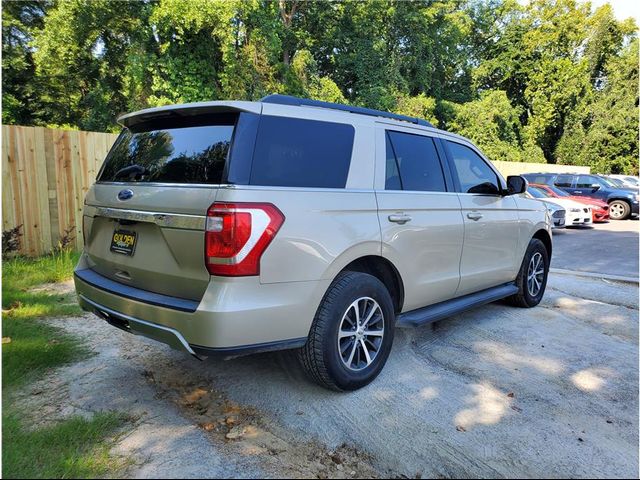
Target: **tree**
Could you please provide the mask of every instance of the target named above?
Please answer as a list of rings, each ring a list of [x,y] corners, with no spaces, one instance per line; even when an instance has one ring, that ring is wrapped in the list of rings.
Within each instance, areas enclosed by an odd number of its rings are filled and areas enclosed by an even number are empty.
[[[591,166],[595,172],[638,175],[638,107],[639,103],[638,92],[638,40],[634,39],[619,55],[609,58],[603,69],[606,75],[606,82],[601,90],[594,92],[592,96],[587,98],[571,116],[564,134],[555,152],[559,163],[563,164]]]
[[[2,119],[4,124],[32,124],[40,122],[41,110],[39,94],[42,90],[38,79],[35,74],[35,64],[30,43],[33,37],[42,27],[44,23],[44,18],[50,6],[50,1],[34,0],[15,2],[3,0],[2,5],[2,72],[3,104]]]
[[[512,106],[504,91],[484,91],[479,99],[459,105],[451,104],[449,111],[450,117],[447,122],[447,128],[452,131],[468,138],[478,145],[489,158],[493,160],[524,162],[544,162],[544,157],[541,149],[529,141],[523,134],[523,128],[520,121],[521,107]]]
[[[129,110],[129,99],[127,94],[125,77],[131,45],[143,42],[150,35],[149,18],[150,4],[142,2],[111,2],[107,0],[67,0],[48,10],[43,27],[34,37],[36,71],[44,86],[41,96],[47,121],[51,124],[71,124],[87,130],[97,130],[114,129],[114,118]]]
[[[3,122],[8,123],[63,125],[81,129],[116,130],[115,118],[125,112],[156,105],[224,99],[256,100],[270,93],[284,93],[322,100],[349,103],[429,119],[433,124],[471,136],[493,158],[585,164],[606,172],[637,169],[637,87],[634,83],[632,50],[637,35],[634,21],[617,21],[609,4],[594,10],[583,0],[446,0],[353,0],[318,2],[303,0],[153,0],[130,1],[94,0],[27,0],[20,2],[3,2]]]

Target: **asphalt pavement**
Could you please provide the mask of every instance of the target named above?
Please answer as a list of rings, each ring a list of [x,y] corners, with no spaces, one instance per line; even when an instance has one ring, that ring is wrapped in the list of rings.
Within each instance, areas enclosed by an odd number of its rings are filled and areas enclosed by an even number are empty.
[[[553,230],[553,242],[554,248],[551,267],[556,268],[577,271],[629,277],[638,279],[639,267],[639,241],[640,221],[636,219],[617,221],[600,224],[596,224],[592,227],[575,227]]]

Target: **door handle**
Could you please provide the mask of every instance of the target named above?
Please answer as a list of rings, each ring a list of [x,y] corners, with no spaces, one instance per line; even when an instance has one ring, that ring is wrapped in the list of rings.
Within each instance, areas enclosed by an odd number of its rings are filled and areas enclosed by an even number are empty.
[[[577,190],[572,193],[576,194],[580,194],[583,192],[581,191]]]
[[[479,212],[471,212],[467,214],[467,217],[472,220],[477,221],[483,218],[483,214]]]
[[[388,216],[388,220],[391,222],[401,224],[401,225],[406,223],[412,220],[412,217],[408,215],[404,214],[392,214]]]

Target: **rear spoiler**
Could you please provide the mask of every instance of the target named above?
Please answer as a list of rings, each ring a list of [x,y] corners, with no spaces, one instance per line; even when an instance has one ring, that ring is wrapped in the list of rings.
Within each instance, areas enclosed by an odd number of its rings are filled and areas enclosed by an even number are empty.
[[[138,124],[146,122],[152,119],[157,119],[165,117],[178,117],[193,116],[213,113],[236,112],[247,112],[260,114],[262,110],[262,104],[258,102],[238,101],[213,101],[211,102],[200,102],[165,106],[146,109],[123,115],[118,118],[118,123],[128,128]]]

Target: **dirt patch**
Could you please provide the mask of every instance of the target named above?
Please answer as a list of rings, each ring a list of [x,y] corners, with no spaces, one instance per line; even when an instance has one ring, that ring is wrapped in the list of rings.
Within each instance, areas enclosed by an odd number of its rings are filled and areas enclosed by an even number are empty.
[[[51,295],[66,295],[75,293],[74,282],[72,278],[68,280],[63,282],[55,283],[49,283],[43,284],[33,288],[29,289],[28,292],[33,293],[43,293]]]
[[[166,377],[166,371],[161,371],[157,376],[152,370],[145,370],[143,374],[147,381],[157,389],[160,398],[168,400],[180,408],[181,412],[210,437],[214,444],[226,443],[228,448],[237,453],[259,457],[263,468],[278,477],[335,479],[344,478],[388,478],[385,474],[378,471],[372,466],[372,458],[367,454],[353,447],[344,444],[332,451],[316,442],[297,438],[293,443],[292,438],[270,419],[266,417],[257,409],[230,401],[225,395],[206,385],[200,385],[189,371],[173,371],[170,377]],[[305,415],[300,410],[297,415]]]

